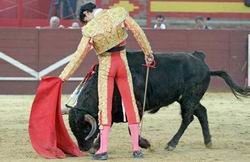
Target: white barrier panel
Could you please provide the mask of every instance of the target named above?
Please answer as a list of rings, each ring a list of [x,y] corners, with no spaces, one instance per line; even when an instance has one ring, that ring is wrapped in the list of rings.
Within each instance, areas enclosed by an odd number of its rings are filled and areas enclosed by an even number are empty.
[[[60,60],[40,71],[37,71],[26,65],[13,58],[2,52],[0,52],[0,60],[2,60],[8,63],[21,70],[30,75],[32,76],[28,77],[8,77],[0,76],[0,81],[30,81],[39,80],[43,77],[47,75],[51,72],[55,70],[68,63],[70,60],[72,56],[72,54]],[[75,81],[80,81],[84,79],[81,77],[73,77],[68,80]]]

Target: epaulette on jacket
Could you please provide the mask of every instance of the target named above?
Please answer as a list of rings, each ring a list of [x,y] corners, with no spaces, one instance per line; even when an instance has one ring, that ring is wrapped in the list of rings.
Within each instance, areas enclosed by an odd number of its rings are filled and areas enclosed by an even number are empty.
[[[93,19],[89,22],[82,28],[82,32],[84,36],[89,37],[94,37],[95,35],[103,33],[110,30],[118,25],[124,21],[128,15],[127,11],[124,8],[120,7],[116,7],[110,9],[104,10],[100,13]]]

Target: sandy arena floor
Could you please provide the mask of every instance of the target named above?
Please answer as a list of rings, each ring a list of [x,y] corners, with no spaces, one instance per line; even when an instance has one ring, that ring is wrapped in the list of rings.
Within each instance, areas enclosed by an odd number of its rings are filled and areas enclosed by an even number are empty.
[[[203,105],[207,106],[210,127],[213,143],[213,149],[206,149],[203,143],[203,139],[200,126],[198,120],[195,118],[181,139],[179,144],[175,150],[171,152],[163,150],[166,144],[176,132],[180,123],[180,112],[178,104],[174,104],[168,107],[162,109],[157,113],[153,115],[149,114],[145,115],[143,126],[143,136],[150,140],[152,145],[152,150],[144,150],[145,158],[140,160],[135,160],[131,158],[130,145],[130,141],[127,129],[127,124],[115,124],[111,131],[109,150],[110,161],[117,162],[137,161],[146,162],[213,162],[250,162],[250,99],[237,100],[231,93],[208,93],[202,100]],[[0,97],[1,108],[0,106],[0,162],[17,161],[29,162],[40,161],[48,161],[37,155],[34,151],[29,141],[28,130],[28,120],[32,101],[34,96],[1,96]],[[84,162],[92,161],[90,156],[80,158],[72,157],[52,161],[67,161],[71,162],[75,161]],[[65,122],[68,128],[67,116],[64,116]],[[70,129],[68,129],[71,135]]]

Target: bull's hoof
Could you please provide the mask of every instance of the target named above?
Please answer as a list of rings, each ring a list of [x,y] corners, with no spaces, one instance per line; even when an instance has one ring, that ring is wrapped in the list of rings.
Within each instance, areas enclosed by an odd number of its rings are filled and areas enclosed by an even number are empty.
[[[139,146],[142,148],[147,149],[151,147],[151,146],[150,142],[146,139],[142,137],[140,137],[139,140]]]
[[[165,147],[165,150],[170,151],[172,151],[177,147],[168,145]]]
[[[205,144],[206,148],[211,149],[212,147],[212,142],[208,142],[210,143]]]

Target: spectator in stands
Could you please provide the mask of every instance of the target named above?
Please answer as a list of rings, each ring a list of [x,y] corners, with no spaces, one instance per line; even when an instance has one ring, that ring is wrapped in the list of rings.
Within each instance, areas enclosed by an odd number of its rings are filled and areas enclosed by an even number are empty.
[[[72,29],[80,29],[80,24],[77,22],[73,22],[69,28]]]
[[[52,16],[49,21],[49,26],[45,26],[41,27],[42,26],[36,26],[37,29],[53,29],[64,28],[64,26],[62,25],[60,25],[60,21],[59,17],[55,16]]]
[[[60,21],[59,17],[56,16],[52,16],[50,19],[49,24],[50,28],[54,29],[59,28],[64,28],[64,26],[62,25],[60,25]]]
[[[166,18],[162,15],[157,15],[156,18],[156,22],[153,28],[156,29],[166,29],[166,24],[164,23],[165,19]]]
[[[198,29],[204,30],[205,29],[213,29],[211,27],[207,25],[206,20],[209,20],[211,18],[205,18],[201,16],[197,16],[195,19],[195,28]]]

